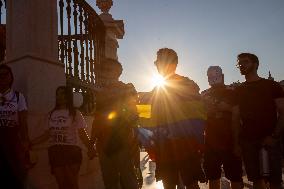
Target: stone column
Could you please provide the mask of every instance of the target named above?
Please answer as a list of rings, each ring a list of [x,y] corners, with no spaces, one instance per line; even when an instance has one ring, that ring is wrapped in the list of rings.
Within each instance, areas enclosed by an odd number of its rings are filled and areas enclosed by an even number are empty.
[[[117,50],[119,48],[118,39],[122,39],[125,33],[124,30],[124,24],[123,20],[115,20],[109,12],[109,11],[113,4],[113,0],[97,0],[96,3],[102,12],[100,15],[100,17],[103,21],[106,28],[105,50],[105,59],[102,64],[107,64],[108,62],[115,61],[119,63],[118,59]]]
[[[24,94],[26,98],[28,106],[28,113],[29,135],[31,139],[43,133],[47,128],[43,121],[44,116],[55,106],[55,89],[60,85],[65,85],[66,82],[64,70],[64,65],[60,64],[58,60],[57,23],[58,25],[57,12],[57,0],[9,0],[7,3],[7,20],[6,24],[7,34],[6,43],[7,47],[6,56],[6,63],[12,68],[14,75],[14,88]],[[32,151],[37,162],[36,166],[29,171],[29,182],[32,187],[40,189],[47,188],[56,188],[56,183],[54,178],[50,173],[47,156],[46,145],[43,145]]]

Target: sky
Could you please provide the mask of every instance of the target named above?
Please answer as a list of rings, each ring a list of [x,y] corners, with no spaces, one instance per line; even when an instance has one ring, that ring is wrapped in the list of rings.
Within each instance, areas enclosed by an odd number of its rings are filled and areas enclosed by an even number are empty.
[[[114,19],[124,20],[125,28],[125,35],[123,39],[119,41],[118,57],[124,68],[123,73],[120,79],[125,82],[129,82],[133,83],[138,91],[150,91],[153,87],[151,79],[157,72],[153,62],[155,60],[157,49],[165,47],[172,48],[178,53],[179,61],[177,73],[188,77],[193,80],[200,86],[201,90],[208,88],[206,72],[208,67],[212,65],[217,65],[221,66],[225,75],[225,83],[229,84],[235,81],[244,81],[235,65],[238,54],[242,52],[248,52],[256,54],[259,58],[260,62],[259,75],[268,78],[269,69],[276,81],[284,80],[284,0],[113,0],[113,6],[110,11]],[[95,5],[95,0],[87,0],[96,9],[98,13],[100,12]]]
[[[242,52],[248,52],[256,54],[259,58],[260,62],[259,72],[260,76],[267,78],[269,70],[276,81],[284,80],[284,0],[113,0],[113,6],[110,11],[114,19],[123,20],[125,25],[125,35],[123,39],[119,41],[118,57],[123,66],[123,73],[120,79],[127,83],[133,83],[138,91],[150,91],[154,86],[151,78],[158,73],[153,63],[158,49],[166,47],[174,49],[177,53],[179,58],[177,73],[181,75],[186,76],[193,80],[200,86],[201,90],[208,88],[207,75],[206,76],[207,68],[212,65],[217,65],[221,66],[225,75],[225,83],[230,84],[236,81],[245,81],[236,67],[237,55]],[[100,10],[96,7],[96,0],[86,0],[99,14]],[[5,22],[5,13],[1,19]]]

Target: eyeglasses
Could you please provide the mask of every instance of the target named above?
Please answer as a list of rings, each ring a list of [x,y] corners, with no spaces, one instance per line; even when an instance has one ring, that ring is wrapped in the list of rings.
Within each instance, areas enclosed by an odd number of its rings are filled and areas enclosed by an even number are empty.
[[[237,68],[240,68],[244,66],[249,64],[251,62],[248,60],[238,60],[237,64],[236,65]]]

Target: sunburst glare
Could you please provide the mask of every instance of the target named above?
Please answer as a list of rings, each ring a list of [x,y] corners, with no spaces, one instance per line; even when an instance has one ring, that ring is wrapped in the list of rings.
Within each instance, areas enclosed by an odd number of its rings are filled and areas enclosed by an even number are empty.
[[[152,79],[152,81],[153,85],[159,87],[163,87],[166,83],[166,81],[164,77],[158,74],[155,74]]]

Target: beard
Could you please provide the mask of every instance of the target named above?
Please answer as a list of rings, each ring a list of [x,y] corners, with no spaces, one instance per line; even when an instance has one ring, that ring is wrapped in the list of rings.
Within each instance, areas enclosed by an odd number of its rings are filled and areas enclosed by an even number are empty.
[[[242,75],[246,75],[252,72],[254,68],[253,66],[250,66],[246,68],[242,66],[240,69],[241,76]]]

